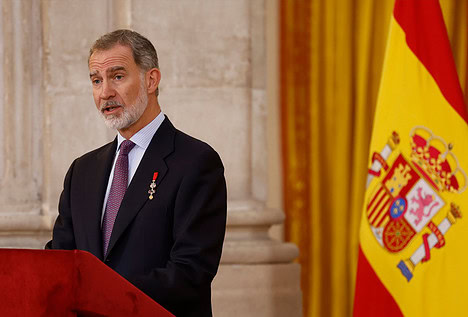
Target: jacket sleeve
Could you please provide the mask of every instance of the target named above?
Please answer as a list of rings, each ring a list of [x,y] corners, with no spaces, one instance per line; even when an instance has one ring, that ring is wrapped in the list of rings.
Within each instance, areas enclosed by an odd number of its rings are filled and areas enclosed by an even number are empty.
[[[170,253],[170,258],[165,268],[155,268],[145,275],[131,276],[127,279],[165,307],[171,308],[180,303],[195,303],[203,300],[200,294],[210,294],[211,283],[217,271],[220,260],[226,225],[227,203],[226,183],[224,176],[224,168],[218,155],[213,149],[209,148],[196,158],[192,160],[192,164],[183,178],[178,191],[174,209],[173,236],[173,246]]]
[[[71,212],[70,190],[71,182],[72,175],[76,160],[75,160],[70,167],[65,177],[64,183],[64,187],[60,197],[59,204],[59,214],[56,220],[53,230],[53,236],[51,241],[46,244],[45,249],[63,249],[67,250],[76,249],[76,245],[75,240]]]

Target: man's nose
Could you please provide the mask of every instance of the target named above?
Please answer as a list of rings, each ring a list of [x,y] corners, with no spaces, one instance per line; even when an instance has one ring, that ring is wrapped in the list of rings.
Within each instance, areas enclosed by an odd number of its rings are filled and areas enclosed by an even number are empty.
[[[105,79],[102,83],[101,89],[100,98],[106,100],[114,96],[115,96],[115,91],[112,85],[112,83],[106,80]]]

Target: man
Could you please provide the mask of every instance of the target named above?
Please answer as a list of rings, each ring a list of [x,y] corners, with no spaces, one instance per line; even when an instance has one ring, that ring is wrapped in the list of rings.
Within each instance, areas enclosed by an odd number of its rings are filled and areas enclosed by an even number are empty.
[[[53,230],[53,238],[45,247],[55,249],[77,249],[89,251],[174,314],[178,316],[211,316],[211,282],[216,274],[221,254],[226,222],[226,188],[223,165],[218,155],[210,146],[175,129],[169,120],[161,111],[158,102],[158,86],[161,78],[156,51],[151,43],[138,33],[127,30],[118,30],[100,37],[90,50],[89,67],[95,103],[106,124],[110,127],[118,130],[118,135],[114,141],[82,156],[74,161],[66,175],[59,205],[59,214]]]

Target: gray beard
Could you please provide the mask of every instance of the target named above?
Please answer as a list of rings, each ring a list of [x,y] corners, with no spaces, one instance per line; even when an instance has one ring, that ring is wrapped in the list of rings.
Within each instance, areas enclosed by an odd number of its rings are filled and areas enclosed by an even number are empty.
[[[143,79],[140,85],[140,89],[137,97],[134,104],[123,108],[123,105],[115,101],[111,101],[105,102],[101,104],[99,112],[105,123],[108,128],[119,130],[124,129],[129,127],[133,124],[141,117],[147,106],[148,101],[148,97],[145,91],[145,83]],[[122,106],[122,112],[118,115],[105,115],[102,110],[109,105],[115,105]]]

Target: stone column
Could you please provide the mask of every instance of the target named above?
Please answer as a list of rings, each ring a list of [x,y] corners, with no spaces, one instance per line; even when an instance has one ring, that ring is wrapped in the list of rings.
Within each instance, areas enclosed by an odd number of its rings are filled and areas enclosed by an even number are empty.
[[[215,316],[301,316],[300,266],[292,262],[298,255],[298,250],[295,245],[272,239],[269,234],[273,225],[283,224],[284,214],[280,209],[268,207],[272,199],[269,184],[280,174],[279,170],[272,170],[270,161],[276,153],[267,145],[272,142],[280,143],[275,132],[268,129],[267,123],[276,115],[274,105],[267,104],[267,75],[269,71],[267,61],[272,58],[269,54],[277,55],[272,52],[267,52],[267,41],[275,39],[269,38],[265,28],[267,24],[266,14],[275,14],[276,6],[269,5],[262,0],[249,1],[249,37],[250,47],[248,59],[251,63],[249,108],[250,114],[249,126],[250,152],[249,156],[250,172],[250,189],[249,198],[230,200],[228,206],[228,229],[219,273],[214,283],[213,302]]]
[[[44,114],[45,120],[43,141],[44,145],[44,173],[43,204],[44,212],[49,218],[51,225],[57,216],[58,200],[63,184],[65,173],[74,159],[93,149],[97,148],[110,141],[115,135],[115,131],[107,129],[98,115],[92,96],[92,91],[87,64],[89,48],[98,37],[107,32],[113,27],[109,25],[110,16],[114,16],[112,0],[103,1],[85,0],[75,1],[65,0],[41,0],[44,60]]]
[[[132,27],[149,37],[158,50],[162,74],[160,101],[163,110],[180,129],[210,143],[220,154],[225,166],[228,186],[228,225],[221,265],[213,286],[213,307],[215,316],[301,316],[301,294],[299,284],[299,265],[292,262],[299,255],[296,245],[281,242],[270,238],[269,230],[273,225],[283,223],[284,215],[280,210],[267,207],[269,174],[268,140],[267,129],[269,110],[266,100],[267,69],[266,64],[266,5],[264,0],[200,1],[195,5],[191,0],[169,1],[158,1],[145,0],[132,2]]]
[[[21,246],[37,243],[41,232],[48,228],[48,222],[41,210],[42,186],[43,181],[42,162],[43,153],[42,149],[43,117],[42,88],[41,82],[42,72],[41,58],[42,54],[40,8],[40,1],[25,1],[3,0],[0,4],[0,127],[0,247],[11,246]]]

